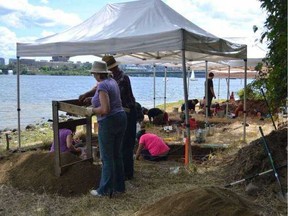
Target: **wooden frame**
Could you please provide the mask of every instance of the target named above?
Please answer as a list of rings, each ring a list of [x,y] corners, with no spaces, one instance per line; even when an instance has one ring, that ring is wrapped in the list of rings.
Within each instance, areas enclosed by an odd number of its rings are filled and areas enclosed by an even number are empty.
[[[53,126],[55,153],[55,161],[54,165],[55,171],[55,175],[59,177],[62,173],[62,168],[73,165],[80,162],[86,161],[88,160],[92,162],[93,161],[92,154],[92,120],[91,116],[86,116],[87,117],[81,119],[77,119],[67,122],[59,122],[59,115],[58,111],[62,111],[73,114],[83,116],[85,116],[86,110],[86,107],[82,107],[79,101],[80,100],[68,100],[64,101],[52,101],[53,122]],[[62,164],[61,157],[59,137],[59,129],[67,127],[68,123],[70,126],[71,124],[76,126],[81,125],[86,125],[86,141],[87,155],[87,159],[85,159],[71,163],[67,164]]]

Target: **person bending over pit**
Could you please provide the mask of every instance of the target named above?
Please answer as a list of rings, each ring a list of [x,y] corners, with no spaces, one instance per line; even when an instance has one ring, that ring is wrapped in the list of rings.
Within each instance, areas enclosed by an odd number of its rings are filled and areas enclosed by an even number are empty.
[[[188,100],[188,108],[189,112],[195,112],[195,107],[196,105],[199,101],[196,99],[192,99],[194,100]],[[181,111],[184,112],[185,108],[185,103],[183,103],[181,107]]]
[[[161,110],[162,109],[157,108],[153,108],[149,109],[143,108],[143,113],[144,115],[148,115],[149,121],[149,122],[154,124],[157,125],[163,125],[168,123],[168,113]]]
[[[146,133],[145,129],[142,130],[137,133],[137,139],[139,143],[138,146],[135,157],[136,160],[140,160],[139,159],[141,155],[145,160],[153,161],[156,161],[167,160],[168,154],[170,149],[163,140],[163,139],[154,134],[150,133]]]
[[[78,148],[74,146],[73,134],[74,135],[76,131],[76,126],[68,126],[65,128],[59,129],[59,141],[60,151],[61,153],[66,152],[70,152],[74,154],[79,155],[81,154],[81,148]],[[55,150],[55,143],[53,142],[50,149],[50,152],[54,152]]]

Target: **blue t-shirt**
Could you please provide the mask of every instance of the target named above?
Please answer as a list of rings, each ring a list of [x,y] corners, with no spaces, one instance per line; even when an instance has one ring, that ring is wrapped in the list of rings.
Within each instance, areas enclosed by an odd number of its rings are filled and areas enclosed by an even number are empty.
[[[110,112],[106,115],[97,115],[97,121],[100,121],[106,118],[119,112],[124,111],[122,107],[122,103],[120,95],[120,91],[117,83],[114,79],[110,78],[108,78],[98,83],[96,92],[92,99],[92,106],[95,107],[95,108],[100,106],[99,92],[102,91],[106,92],[108,94],[110,103]]]

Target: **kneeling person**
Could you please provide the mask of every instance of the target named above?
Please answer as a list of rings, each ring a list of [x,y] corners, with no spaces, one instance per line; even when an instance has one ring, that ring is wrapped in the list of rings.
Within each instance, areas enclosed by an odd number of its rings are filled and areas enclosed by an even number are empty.
[[[167,160],[167,156],[170,149],[161,138],[154,134],[150,133],[146,133],[145,130],[140,130],[137,135],[137,139],[139,142],[138,148],[136,152],[136,159],[138,160],[140,156],[141,155],[144,159],[152,161],[156,161]]]

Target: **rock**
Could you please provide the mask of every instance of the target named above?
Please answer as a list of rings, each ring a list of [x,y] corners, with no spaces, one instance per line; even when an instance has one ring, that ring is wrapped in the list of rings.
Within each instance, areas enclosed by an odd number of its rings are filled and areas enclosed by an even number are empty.
[[[257,194],[260,190],[260,188],[252,183],[251,182],[246,186],[245,191],[246,193],[251,196],[256,196]]]
[[[32,130],[32,131],[36,129],[36,126],[31,124],[30,124],[26,126],[25,130]]]

